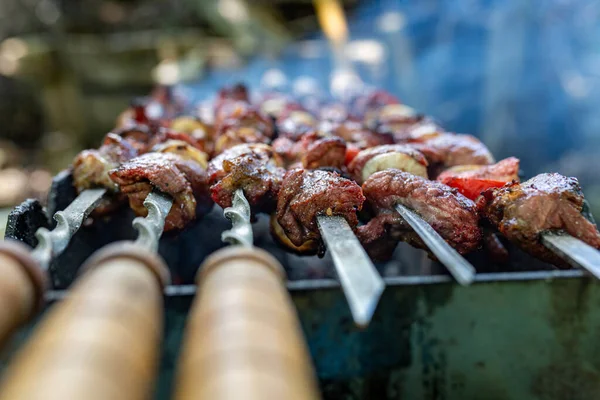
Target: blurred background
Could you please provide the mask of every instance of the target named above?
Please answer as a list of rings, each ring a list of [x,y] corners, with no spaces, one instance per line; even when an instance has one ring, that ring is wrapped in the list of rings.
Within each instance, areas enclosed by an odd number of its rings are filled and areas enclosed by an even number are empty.
[[[0,232],[9,209],[27,197],[44,198],[52,175],[68,166],[73,156],[84,147],[97,147],[102,136],[112,128],[117,115],[136,96],[149,94],[159,76],[174,76],[183,94],[196,102],[209,98],[219,86],[242,81],[255,89],[269,85],[291,91],[322,90],[328,89],[332,63],[331,51],[319,27],[312,0],[274,0],[0,0],[0,216]],[[482,139],[499,159],[512,155],[519,158],[526,177],[548,170],[578,177],[596,215],[600,217],[600,178],[595,161],[600,155],[600,12],[600,2],[588,0],[421,0],[417,1],[385,0],[343,0],[351,38],[344,51],[366,83],[387,89],[409,105],[436,118],[450,131],[474,134]]]

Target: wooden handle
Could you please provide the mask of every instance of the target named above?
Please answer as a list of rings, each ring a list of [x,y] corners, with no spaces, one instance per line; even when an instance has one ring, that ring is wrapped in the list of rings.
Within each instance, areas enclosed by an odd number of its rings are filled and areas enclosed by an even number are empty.
[[[36,262],[30,255],[30,250],[24,245],[15,241],[0,242],[0,305],[0,348],[2,348],[15,331],[30,319],[41,304],[46,284],[45,274],[41,271]]]
[[[158,363],[160,343],[163,330],[163,304],[162,289],[166,267],[158,257],[146,254],[130,244],[118,243],[102,250],[90,259],[86,268],[87,272],[77,281],[65,300],[55,305],[8,368],[0,390],[0,399],[43,399],[50,400],[89,399],[123,400],[146,399],[150,396]]]
[[[285,287],[283,269],[273,257],[262,250],[237,247],[230,247],[213,254],[203,265],[198,276],[198,293],[190,313],[178,369],[175,398],[179,400],[198,399],[222,400],[227,399],[273,399],[300,400],[320,398],[314,377],[313,369],[292,302]]]

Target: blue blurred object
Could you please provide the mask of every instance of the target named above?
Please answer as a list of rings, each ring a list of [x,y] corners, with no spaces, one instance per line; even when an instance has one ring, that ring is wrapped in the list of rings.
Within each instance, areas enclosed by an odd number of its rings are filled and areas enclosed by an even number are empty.
[[[558,172],[579,178],[596,215],[600,215],[600,176],[593,167],[600,142],[600,114],[596,111],[600,104],[600,10],[600,3],[589,0],[545,0],[536,2],[489,0],[428,0],[418,1],[380,0],[363,2],[349,18],[351,40],[348,52],[361,76],[369,84],[384,88],[399,96],[404,102],[436,118],[450,131],[474,134],[482,139],[499,159],[512,155],[520,158],[523,171],[529,177],[542,172]],[[191,89],[198,96],[211,93],[224,84],[242,81],[257,89],[266,70],[276,68],[284,72],[290,83],[287,89],[291,89],[299,77],[311,76],[323,90],[327,88],[331,69],[331,52],[320,33],[289,47],[278,61],[257,58],[240,71],[215,71]]]

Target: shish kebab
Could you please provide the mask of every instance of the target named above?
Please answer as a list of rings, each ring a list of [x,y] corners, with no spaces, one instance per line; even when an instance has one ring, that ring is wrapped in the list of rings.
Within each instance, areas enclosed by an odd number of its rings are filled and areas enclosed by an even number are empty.
[[[151,396],[154,379],[160,359],[159,352],[164,320],[163,290],[170,280],[167,265],[156,252],[166,216],[172,205],[171,198],[155,192],[144,202],[149,211],[146,218],[136,218],[132,225],[139,231],[136,242],[120,242],[112,243],[97,251],[82,267],[83,275],[77,279],[65,300],[51,309],[26,344],[16,355],[4,374],[0,388],[0,399],[18,399],[41,398],[49,399],[88,398],[92,392],[95,398],[128,399],[145,399]]]
[[[285,213],[285,220],[295,232],[296,245],[301,247],[306,243],[315,254],[318,248],[322,248],[322,237],[331,252],[336,270],[356,324],[363,327],[369,323],[384,287],[383,281],[352,231],[358,222],[356,212],[361,208],[363,199],[360,187],[351,181],[331,172],[306,170],[291,170],[286,173],[283,161],[266,142],[270,142],[273,131],[272,121],[259,109],[251,105],[245,88],[238,86],[220,92],[215,107],[215,151],[223,151],[209,163],[208,173],[213,200],[224,209],[231,206],[235,196],[244,196],[250,205],[252,215],[261,212],[271,213],[277,209],[277,213]],[[345,145],[340,155],[345,156]],[[335,193],[341,196],[335,199]],[[309,202],[314,202],[311,208]]]
[[[449,202],[434,200],[462,195],[461,204],[465,204],[464,197],[477,203],[474,208],[477,219],[481,218],[484,228],[492,227],[530,254],[561,267],[568,264],[585,269],[600,278],[600,235],[595,225],[584,216],[584,198],[576,179],[554,174],[541,174],[522,184],[518,183],[518,159],[509,158],[492,165],[493,158],[484,145],[469,136],[447,133],[435,123],[406,106],[389,105],[381,109],[364,122],[379,132],[393,135],[395,142],[413,146],[424,154],[429,162],[429,176],[444,184],[411,178],[389,172],[374,174],[362,187],[369,204],[373,203],[381,209],[381,189],[395,185],[400,192],[411,193],[408,197],[413,199],[412,208],[416,209],[443,233],[444,228],[463,227],[465,220],[456,217],[462,206],[451,207]],[[377,227],[377,216],[364,227],[359,228],[359,237],[364,238],[363,243],[369,249],[369,229],[379,232],[385,231],[389,234],[401,225],[396,221],[379,221],[383,226]],[[484,238],[484,244],[495,237],[487,231]],[[433,198],[429,199],[424,192],[419,196],[419,188],[427,190]],[[358,161],[367,153],[378,150],[370,149],[356,157]],[[384,213],[381,218],[394,218]],[[435,212],[444,212],[441,219]],[[447,241],[451,233],[451,229],[445,236]],[[557,250],[558,257],[551,254]],[[394,204],[389,202],[385,205],[389,207]],[[451,189],[460,192],[452,194]]]
[[[43,302],[45,290],[50,283],[47,274],[47,270],[52,259],[62,253],[71,239],[91,212],[95,210],[97,214],[107,213],[123,202],[108,174],[109,169],[159,144],[163,147],[156,150],[166,152],[182,146],[192,148],[185,143],[195,143],[188,136],[160,128],[155,121],[150,122],[145,114],[143,104],[139,103],[128,113],[139,118],[129,118],[121,123],[122,127],[107,135],[102,146],[96,150],[86,150],[79,154],[74,163],[74,180],[80,195],[64,210],[53,215],[58,225],[51,231],[41,227],[36,233],[39,242],[33,251],[17,242],[7,241],[0,243],[0,262],[5,278],[5,288],[0,288],[1,293],[8,292],[12,293],[13,306],[5,308],[5,312],[0,315],[0,347],[14,331],[31,317]],[[206,161],[198,150],[192,149],[188,153],[205,165]],[[173,126],[189,124],[185,120],[177,119],[170,122]],[[150,197],[150,202],[154,201],[155,197]]]
[[[465,254],[479,247],[482,239],[486,248],[504,251],[495,235],[485,226],[494,225],[486,222],[482,233],[479,227],[480,215],[484,221],[488,220],[480,203],[473,203],[485,189],[497,188],[518,180],[519,161],[511,157],[492,166],[493,157],[481,142],[470,136],[444,132],[438,125],[383,93],[373,93],[370,100],[366,97],[359,98],[358,109],[362,108],[363,125],[346,116],[339,119],[337,128],[333,129],[334,135],[347,138],[349,148],[361,142],[351,140],[361,136],[358,132],[366,125],[370,128],[359,147],[367,148],[352,160],[351,150],[347,151],[347,169],[360,184],[372,173],[391,167],[409,172],[413,175],[436,178],[444,185],[423,179],[412,183],[413,189],[422,187],[422,193],[410,191],[409,176],[403,176],[395,188],[404,194],[385,206],[390,210],[401,197],[410,208],[418,210],[443,238],[461,253]],[[584,240],[577,243],[582,252],[571,248],[570,256],[563,254],[571,265],[583,266],[595,275],[600,239],[596,228],[581,215],[584,199],[574,178],[547,179],[558,184],[545,186],[546,190],[539,191],[536,202],[544,198],[548,208],[560,211],[554,221],[540,221],[533,217],[528,225],[534,227],[527,232],[529,243],[533,243],[540,237],[546,247],[549,241],[574,242],[563,233],[555,234],[544,232],[548,230],[565,231]],[[375,258],[394,248],[398,239],[385,241],[386,231],[393,231],[403,225],[393,213],[384,213],[357,230],[364,245]],[[293,124],[282,122],[280,130],[284,135],[272,143],[285,156],[296,147],[301,149],[301,162],[310,159],[309,150],[318,148],[317,143],[325,144],[325,139],[313,140],[307,147],[305,138],[315,135],[307,133],[291,147],[285,133]],[[413,230],[403,227],[396,235],[418,247],[425,247],[422,237],[415,238]],[[369,204],[373,203],[373,196],[381,198],[381,182],[363,188]],[[517,233],[510,236],[496,224],[500,231],[526,250],[534,249],[534,245],[520,242]],[[558,266],[564,266],[557,257],[544,256],[538,251],[529,252]],[[399,143],[395,145],[379,145],[369,148],[364,143],[374,139]],[[320,151],[320,161],[335,166],[327,155],[335,155],[334,145],[331,152]],[[299,124],[306,126],[309,118],[299,113]],[[365,102],[384,103],[365,109]],[[321,113],[332,115],[331,108],[324,107]],[[344,114],[344,108],[335,107],[336,114]],[[332,125],[328,118],[322,118],[330,130]],[[425,156],[427,164],[415,152]],[[561,186],[561,179],[570,182]],[[545,181],[544,174],[536,180]],[[295,114],[298,106],[292,106]],[[529,214],[523,212],[520,219]],[[450,217],[443,218],[443,212]]]

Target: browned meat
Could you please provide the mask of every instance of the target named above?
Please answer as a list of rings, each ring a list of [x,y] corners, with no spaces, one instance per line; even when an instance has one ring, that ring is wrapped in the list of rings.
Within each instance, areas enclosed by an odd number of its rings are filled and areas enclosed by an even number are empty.
[[[319,170],[311,170],[295,169],[286,173],[278,198],[276,215],[277,221],[285,234],[294,246],[302,246],[308,242],[321,240],[316,218],[320,214],[343,216],[352,228],[357,227],[358,221],[356,213],[360,210],[365,199],[360,188],[355,182],[341,177],[338,173]]]
[[[219,114],[222,107],[228,103],[233,102],[241,101],[247,103],[251,100],[250,99],[248,91],[245,85],[239,83],[230,87],[226,87],[220,90],[217,94],[214,107],[215,113],[217,115]]]
[[[179,132],[187,135],[195,142],[194,146],[200,149],[208,154],[212,154],[213,151],[214,129],[212,125],[205,123],[196,117],[188,116],[184,116],[174,119],[170,124],[170,131]]]
[[[317,129],[318,124],[316,119],[308,112],[294,107],[283,112],[275,122],[279,137],[288,138],[295,141],[299,140],[304,135],[308,133],[313,132]]]
[[[208,193],[208,187],[206,170],[194,161],[185,159],[178,154],[154,152],[137,157],[110,171],[110,178],[121,187],[121,191],[128,196],[130,206],[138,216],[147,216],[147,210],[143,205],[145,198],[155,188],[173,197],[173,205],[166,219],[164,230],[167,231],[181,229],[194,220],[209,211],[212,202]]]
[[[548,173],[539,175],[521,184],[516,183],[508,185],[498,189],[491,189],[483,193],[478,202],[481,214],[509,240],[536,257],[561,267],[569,267],[566,263],[544,247],[540,242],[540,234],[546,231],[564,231],[596,248],[600,249],[600,234],[595,225],[586,219],[582,214],[584,197],[577,179],[563,176],[555,173]]]
[[[464,134],[442,133],[422,140],[411,142],[411,144],[427,157],[430,167],[429,174],[431,178],[437,177],[443,170],[453,166],[462,165],[486,165],[494,163],[494,159],[491,153],[483,143],[473,136]]]
[[[105,137],[104,143],[97,149],[84,150],[77,155],[73,162],[73,169],[72,173],[74,186],[79,194],[86,189],[101,187],[106,188],[109,192],[109,196],[105,196],[99,205],[95,210],[96,215],[108,213],[124,203],[126,197],[119,195],[119,187],[110,178],[108,172],[112,169],[117,167],[122,163],[138,155],[136,150],[129,142],[116,134],[110,133]]]
[[[397,127],[393,131],[394,139],[396,143],[415,142],[421,142],[432,138],[441,134],[445,133],[444,129],[441,127],[429,117],[424,117],[413,123]]]
[[[260,111],[269,116],[276,121],[283,113],[293,110],[303,110],[303,107],[288,95],[278,92],[264,94],[258,102]]]
[[[389,144],[393,144],[394,140],[392,136],[388,135],[378,134],[364,127],[360,122],[349,120],[339,123],[332,123],[325,121],[320,124],[319,129],[322,132],[330,133],[344,139],[347,143],[351,143],[356,147],[360,149],[364,149],[380,145]]]
[[[427,178],[427,161],[423,155],[412,147],[407,145],[395,144],[397,145],[386,145],[374,147],[360,151],[356,157],[352,160],[348,166],[348,171],[357,182],[361,184],[371,175],[376,172],[390,168],[398,169]]]
[[[352,111],[352,115],[359,119],[365,120],[370,118],[370,114],[388,105],[399,104],[399,100],[397,98],[386,92],[381,90],[377,90],[362,96],[357,97],[353,102],[351,107]]]
[[[125,140],[140,154],[147,152],[151,146],[152,139],[154,140],[156,133],[156,129],[152,129],[147,125],[137,124],[135,125],[130,125],[115,129],[112,133],[119,136]]]
[[[284,137],[276,139],[273,143],[273,148],[275,152],[283,158],[287,166],[290,166],[299,163],[303,168],[310,169],[316,169],[322,167],[330,167],[340,169],[344,166],[346,151],[346,143],[341,138],[335,137],[322,137],[315,132],[313,132],[303,135],[296,143],[292,139]]]
[[[280,188],[285,171],[282,167],[282,162],[270,146],[262,144],[246,144],[232,147],[213,159],[209,164],[208,171],[212,197],[217,204],[224,208],[231,206],[233,193],[238,189],[243,189],[245,196],[252,208],[253,213],[262,212],[271,212],[274,208],[277,201],[277,195]]]
[[[399,137],[412,127],[420,123],[424,118],[423,114],[418,114],[414,109],[402,104],[390,104],[371,111],[365,117],[364,124],[369,128],[381,134],[386,134],[395,137]]]
[[[366,225],[359,228],[359,237],[373,258],[379,259],[389,254],[389,249],[393,248],[393,244],[386,244],[383,238],[371,237],[373,233],[385,232],[384,237],[396,244],[399,239],[416,247],[427,249],[424,244],[413,230],[399,218],[381,215],[395,213],[393,207],[397,204],[401,204],[415,211],[427,222],[453,247],[461,254],[466,254],[479,247],[481,239],[481,231],[478,225],[478,216],[475,204],[463,196],[454,189],[440,183],[394,169],[390,169],[372,174],[363,185],[363,192],[370,206],[378,216]],[[368,248],[373,243],[373,248]]]
[[[225,150],[239,144],[248,143],[265,143],[269,142],[273,135],[274,128],[271,119],[256,108],[248,103],[239,101],[226,103],[221,109],[217,117],[215,128],[215,153],[220,153]]]

